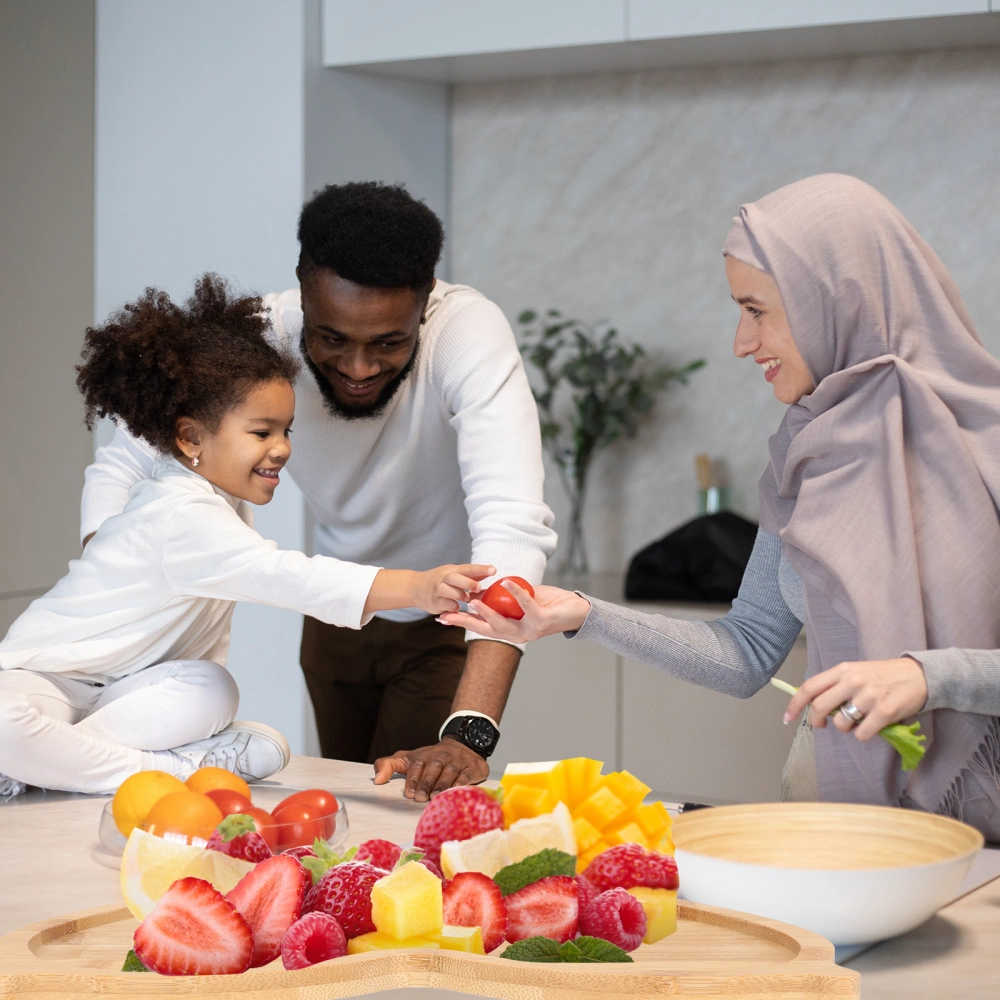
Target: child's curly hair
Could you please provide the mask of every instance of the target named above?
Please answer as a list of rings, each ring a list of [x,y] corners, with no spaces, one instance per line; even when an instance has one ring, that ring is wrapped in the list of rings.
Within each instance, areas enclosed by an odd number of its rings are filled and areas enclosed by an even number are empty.
[[[204,422],[211,430],[217,429],[225,412],[244,401],[256,386],[279,378],[293,383],[300,368],[298,360],[274,347],[266,338],[268,324],[260,297],[248,295],[236,297],[221,277],[208,273],[197,280],[193,296],[181,307],[174,304],[165,292],[148,287],[142,297],[113,314],[103,326],[87,328],[82,364],[77,367],[77,385],[86,400],[86,425],[92,429],[96,417],[110,416],[125,424],[130,432],[165,453],[175,453],[176,421],[184,416]]]

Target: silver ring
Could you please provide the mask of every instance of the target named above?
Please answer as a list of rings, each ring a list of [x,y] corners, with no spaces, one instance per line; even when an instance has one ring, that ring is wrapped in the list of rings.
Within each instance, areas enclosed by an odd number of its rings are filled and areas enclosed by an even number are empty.
[[[839,710],[842,715],[854,724],[859,724],[864,720],[865,716],[851,700],[841,706]]]

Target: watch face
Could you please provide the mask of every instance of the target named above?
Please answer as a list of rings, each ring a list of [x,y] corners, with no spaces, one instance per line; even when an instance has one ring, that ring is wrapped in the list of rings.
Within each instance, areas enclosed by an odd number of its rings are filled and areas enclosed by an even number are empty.
[[[468,745],[475,749],[486,750],[491,748],[495,743],[494,728],[488,720],[482,718],[474,717],[467,720],[464,729],[463,736]]]

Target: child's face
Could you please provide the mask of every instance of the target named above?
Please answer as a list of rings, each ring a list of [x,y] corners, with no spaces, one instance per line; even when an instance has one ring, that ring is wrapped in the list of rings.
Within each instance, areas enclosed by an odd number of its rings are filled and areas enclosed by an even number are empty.
[[[214,485],[232,496],[259,505],[269,503],[279,482],[279,472],[291,454],[290,431],[294,413],[295,395],[290,383],[281,379],[263,384],[253,391],[242,404],[228,411],[215,431],[208,430],[202,423],[184,418],[178,421],[177,447],[185,454],[181,461]],[[198,457],[198,466],[193,466],[193,457]]]

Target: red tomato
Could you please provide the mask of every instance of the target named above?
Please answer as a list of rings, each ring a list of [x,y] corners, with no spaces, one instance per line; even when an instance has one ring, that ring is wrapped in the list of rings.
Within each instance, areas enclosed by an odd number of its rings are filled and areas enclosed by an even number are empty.
[[[311,816],[325,816],[335,814],[339,808],[338,800],[333,793],[320,789],[307,789],[288,796],[279,803],[272,811],[275,817],[287,807],[294,805],[308,805],[317,809]]]
[[[272,851],[276,852],[278,848],[279,836],[275,820],[271,814],[258,807],[250,806],[239,811],[244,814],[249,815],[254,819],[256,828]]]
[[[325,815],[315,807],[307,804],[290,804],[275,813],[279,843],[282,850],[290,847],[312,845],[316,836],[326,839],[333,834],[334,819],[330,815]]]
[[[229,789],[213,789],[203,793],[218,806],[224,817],[236,813],[246,813],[252,806],[252,801],[239,792]]]
[[[528,592],[529,596],[534,597],[534,589],[525,579],[515,576],[508,576],[494,582],[479,599],[493,610],[507,618],[518,620],[523,618],[524,612],[511,593],[501,586],[502,580],[510,580]]]

